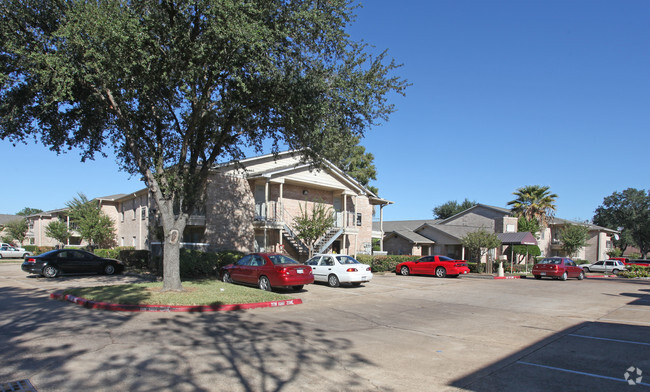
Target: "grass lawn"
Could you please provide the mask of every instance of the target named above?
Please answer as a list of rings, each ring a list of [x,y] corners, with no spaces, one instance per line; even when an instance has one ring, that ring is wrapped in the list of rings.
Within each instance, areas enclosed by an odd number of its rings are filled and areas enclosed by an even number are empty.
[[[121,304],[172,305],[204,305],[227,304],[240,304],[292,299],[291,297],[272,292],[267,292],[256,288],[226,283],[216,280],[203,280],[199,281],[187,281],[182,283],[184,292],[161,292],[162,282],[76,288],[67,289],[63,293],[98,302]]]
[[[0,259],[0,264],[4,264],[17,263],[22,264],[24,260],[22,258],[18,259],[9,259],[4,258]]]

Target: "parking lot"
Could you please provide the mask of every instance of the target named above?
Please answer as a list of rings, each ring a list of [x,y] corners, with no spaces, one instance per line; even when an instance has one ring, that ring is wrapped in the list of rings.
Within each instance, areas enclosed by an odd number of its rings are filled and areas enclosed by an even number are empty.
[[[303,299],[303,305],[232,312],[202,313],[121,313],[91,310],[46,298],[48,294],[57,288],[136,281],[134,277],[77,276],[50,280],[26,277],[17,265],[0,265],[0,310],[3,315],[0,326],[1,361],[0,382],[28,379],[41,391],[97,390],[258,391],[369,391],[426,391],[449,390],[478,391],[515,391],[556,390],[635,391],[650,390],[650,281],[636,281],[611,278],[561,281],[545,280],[440,279],[422,276],[376,275],[373,281],[361,287],[331,288],[321,284],[307,286],[302,293],[285,292]],[[640,380],[636,369],[647,372]]]

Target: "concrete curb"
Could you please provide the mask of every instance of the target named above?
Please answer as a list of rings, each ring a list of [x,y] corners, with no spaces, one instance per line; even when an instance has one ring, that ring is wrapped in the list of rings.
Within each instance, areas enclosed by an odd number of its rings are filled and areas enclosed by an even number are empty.
[[[269,307],[280,307],[292,305],[297,305],[302,303],[302,299],[294,299],[278,301],[273,301],[257,303],[239,304],[209,305],[197,305],[193,306],[173,305],[142,305],[116,304],[93,301],[70,295],[65,295],[60,292],[51,293],[49,298],[58,300],[71,302],[87,308],[116,311],[137,312],[202,312],[239,310]]]
[[[506,276],[500,277],[498,276],[494,276],[493,279],[497,280],[512,279],[524,279],[528,278],[526,276],[514,275],[512,276]]]

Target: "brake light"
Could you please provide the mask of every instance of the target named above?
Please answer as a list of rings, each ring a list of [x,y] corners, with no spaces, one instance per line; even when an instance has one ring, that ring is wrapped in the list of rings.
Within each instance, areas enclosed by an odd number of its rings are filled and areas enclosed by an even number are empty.
[[[32,258],[27,258],[25,261],[29,263],[35,263],[36,261],[36,259]]]
[[[370,271],[371,271],[371,267],[369,267],[365,270]]]
[[[348,272],[356,272],[359,271],[355,268],[349,268],[345,271]]]
[[[287,268],[283,267],[279,269],[279,273],[282,274],[288,274],[288,272]]]
[[[462,267],[467,265],[464,263],[457,263],[453,266],[458,267]]]

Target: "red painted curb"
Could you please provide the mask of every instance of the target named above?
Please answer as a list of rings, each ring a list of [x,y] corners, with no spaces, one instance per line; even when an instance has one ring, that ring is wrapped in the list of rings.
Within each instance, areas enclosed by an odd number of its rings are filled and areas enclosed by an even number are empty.
[[[116,311],[141,312],[196,312],[227,311],[271,307],[279,307],[291,305],[297,305],[302,303],[302,299],[294,299],[279,301],[273,301],[258,303],[215,305],[198,305],[194,306],[172,305],[144,305],[114,304],[101,302],[97,302],[70,295],[64,295],[59,292],[51,293],[49,298],[75,303],[86,308]]]
[[[520,279],[523,277],[519,276],[505,276],[503,277],[495,276],[494,279]]]

